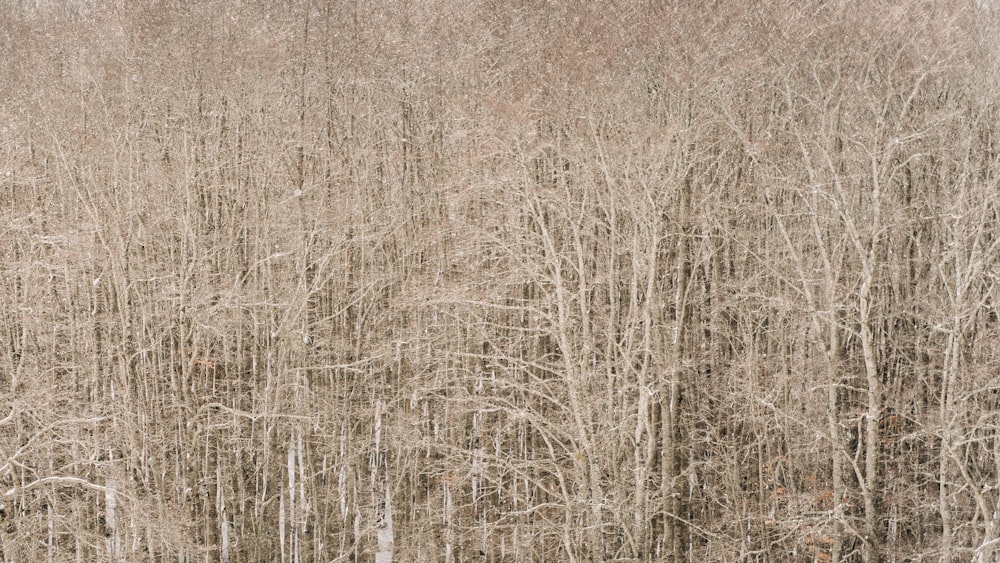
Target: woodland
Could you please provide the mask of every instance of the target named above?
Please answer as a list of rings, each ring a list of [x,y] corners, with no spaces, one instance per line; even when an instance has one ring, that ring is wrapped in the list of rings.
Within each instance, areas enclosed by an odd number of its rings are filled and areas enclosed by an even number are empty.
[[[92,562],[601,562],[1000,562],[1000,5],[984,0],[776,0],[772,1],[352,0],[10,0],[0,10],[0,561]]]

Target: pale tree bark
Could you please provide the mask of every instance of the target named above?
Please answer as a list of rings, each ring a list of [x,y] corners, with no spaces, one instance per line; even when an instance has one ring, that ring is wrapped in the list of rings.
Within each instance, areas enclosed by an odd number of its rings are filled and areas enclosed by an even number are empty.
[[[393,560],[394,544],[394,535],[392,511],[391,489],[388,484],[386,486],[384,500],[384,512],[382,518],[382,522],[378,528],[377,533],[377,551],[375,557],[376,563],[389,563]]]
[[[671,324],[663,344],[668,351],[665,366],[667,380],[662,392],[660,411],[663,417],[662,445],[663,490],[665,522],[665,537],[674,561],[684,561],[687,543],[683,497],[682,465],[681,418],[686,328],[687,330],[688,288],[690,272],[693,267],[691,253],[691,182],[689,177],[682,180],[677,207],[679,228],[676,237],[673,270],[673,287]]]

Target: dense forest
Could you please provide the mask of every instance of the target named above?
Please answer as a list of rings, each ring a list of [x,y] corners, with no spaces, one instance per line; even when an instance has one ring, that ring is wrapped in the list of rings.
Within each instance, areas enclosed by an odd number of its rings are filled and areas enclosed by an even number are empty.
[[[317,561],[554,561],[987,562],[1000,560],[1000,23],[994,4],[969,0],[684,2],[237,0],[33,0],[0,7],[0,561],[296,562]]]

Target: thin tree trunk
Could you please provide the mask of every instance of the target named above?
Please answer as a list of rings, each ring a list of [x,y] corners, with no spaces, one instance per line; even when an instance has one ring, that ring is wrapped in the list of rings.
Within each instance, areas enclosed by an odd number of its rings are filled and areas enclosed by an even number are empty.
[[[670,344],[668,392],[663,410],[666,414],[663,441],[663,484],[665,492],[666,534],[674,561],[683,561],[686,553],[685,534],[686,528],[683,507],[681,476],[682,456],[681,431],[680,426],[681,414],[682,374],[683,351],[687,319],[686,314],[688,281],[691,265],[689,261],[690,250],[688,217],[690,208],[691,192],[690,179],[685,179],[681,194],[680,211],[680,230],[678,234],[675,276],[674,311],[673,327]]]
[[[861,315],[860,323],[862,351],[867,382],[867,411],[865,419],[865,465],[862,492],[865,515],[865,534],[863,546],[863,555],[866,562],[878,563],[882,556],[882,544],[881,515],[878,504],[881,491],[878,469],[880,444],[879,425],[882,397],[882,386],[876,363],[874,337],[871,325],[871,315],[870,291],[872,275],[869,269],[864,279],[859,296]]]
[[[838,393],[839,393],[839,366],[835,360],[839,346],[838,331],[836,327],[831,327],[830,345],[831,351],[828,361],[828,380],[829,384],[827,396],[828,424],[831,446],[833,509],[833,542],[831,546],[831,563],[840,563],[843,541],[845,492],[843,480],[843,474]]]

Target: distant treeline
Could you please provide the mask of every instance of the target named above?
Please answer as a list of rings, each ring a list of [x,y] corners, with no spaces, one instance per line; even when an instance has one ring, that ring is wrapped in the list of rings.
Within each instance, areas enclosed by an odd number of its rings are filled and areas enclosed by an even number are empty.
[[[111,1],[5,2],[0,14],[0,561],[773,561],[993,561],[1000,557],[1000,23],[990,4],[970,1],[578,2],[562,1]]]

